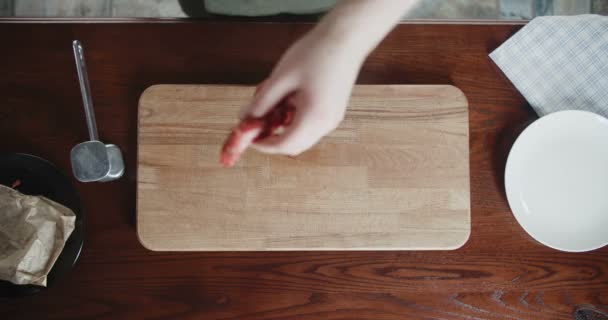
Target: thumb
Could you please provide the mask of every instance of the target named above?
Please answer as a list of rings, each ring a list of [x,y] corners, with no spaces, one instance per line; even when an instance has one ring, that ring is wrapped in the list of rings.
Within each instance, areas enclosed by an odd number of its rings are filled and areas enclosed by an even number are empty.
[[[282,78],[269,78],[263,82],[257,89],[255,94],[250,104],[241,111],[241,119],[247,116],[251,116],[257,118],[263,117],[266,113],[276,106],[295,89],[295,81]]]

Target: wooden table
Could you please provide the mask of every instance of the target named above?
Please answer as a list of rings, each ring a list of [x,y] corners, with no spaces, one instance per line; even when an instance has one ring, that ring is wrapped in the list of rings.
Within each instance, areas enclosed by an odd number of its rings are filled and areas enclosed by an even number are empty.
[[[69,152],[72,146],[84,140],[87,135],[70,43],[74,38],[84,42],[101,139],[119,145],[125,155],[127,175],[117,182],[101,184],[77,184],[87,216],[85,244],[82,255],[72,273],[52,289],[30,298],[0,305],[1,319],[35,318],[40,319],[137,319],[141,318],[240,319],[571,319],[573,310],[582,304],[608,309],[608,248],[581,254],[562,253],[542,246],[530,238],[516,222],[506,202],[502,180],[506,154],[517,130],[534,116],[527,103],[486,56],[520,28],[522,24],[401,24],[368,59],[361,72],[358,83],[407,84],[454,84],[464,91],[470,103],[472,232],[469,242],[460,250],[443,252],[348,252],[156,253],[145,250],[137,240],[135,228],[135,186],[137,101],[144,88],[157,83],[197,83],[254,84],[261,81],[291,42],[311,27],[306,23],[202,22],[73,23],[68,21],[52,23],[6,21],[0,25],[0,104],[0,150],[33,153],[54,162],[70,177]]]

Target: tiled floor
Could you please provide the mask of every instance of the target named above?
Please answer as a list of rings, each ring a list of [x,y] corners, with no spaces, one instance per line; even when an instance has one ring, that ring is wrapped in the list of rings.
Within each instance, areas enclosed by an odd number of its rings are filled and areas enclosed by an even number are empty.
[[[253,15],[273,14],[280,12],[316,12],[330,6],[337,0],[148,0],[0,0],[0,16],[12,16],[25,17],[29,16],[70,17],[170,17],[207,16],[210,12],[220,14]],[[403,18],[460,19],[528,19],[541,15],[567,15],[589,13],[608,14],[608,0],[422,0],[417,8],[405,14]]]

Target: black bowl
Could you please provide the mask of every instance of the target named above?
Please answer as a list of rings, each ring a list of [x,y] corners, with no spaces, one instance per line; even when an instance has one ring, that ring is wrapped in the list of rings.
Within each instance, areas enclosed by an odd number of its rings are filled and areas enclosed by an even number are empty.
[[[77,191],[66,176],[53,164],[41,158],[26,154],[9,153],[11,154],[0,154],[0,184],[11,187],[16,181],[20,181],[20,185],[14,188],[23,194],[44,196],[71,209],[76,214],[75,228],[65,244],[64,248],[47,276],[47,287],[31,285],[16,285],[6,281],[0,281],[0,300],[10,300],[19,297],[32,295],[51,287],[60,279],[72,269],[80,254],[83,245],[84,233],[84,215],[81,208],[80,201]]]

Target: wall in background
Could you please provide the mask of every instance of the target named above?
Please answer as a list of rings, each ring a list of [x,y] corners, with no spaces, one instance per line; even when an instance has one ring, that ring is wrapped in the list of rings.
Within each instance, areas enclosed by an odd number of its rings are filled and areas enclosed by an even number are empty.
[[[287,11],[291,13],[290,4],[297,11],[304,10],[307,2],[320,8],[329,6],[336,0],[317,0],[310,2],[295,0],[291,3],[281,0],[209,0],[209,6],[205,7],[205,0],[44,0],[0,0],[0,16],[35,17],[182,17],[193,16],[198,17],[209,16],[209,8],[214,13],[242,14],[253,15],[261,15]],[[421,18],[436,19],[530,19],[536,16],[545,15],[568,15],[588,13],[608,14],[608,0],[423,0],[417,8],[405,14],[404,18],[411,19]]]

